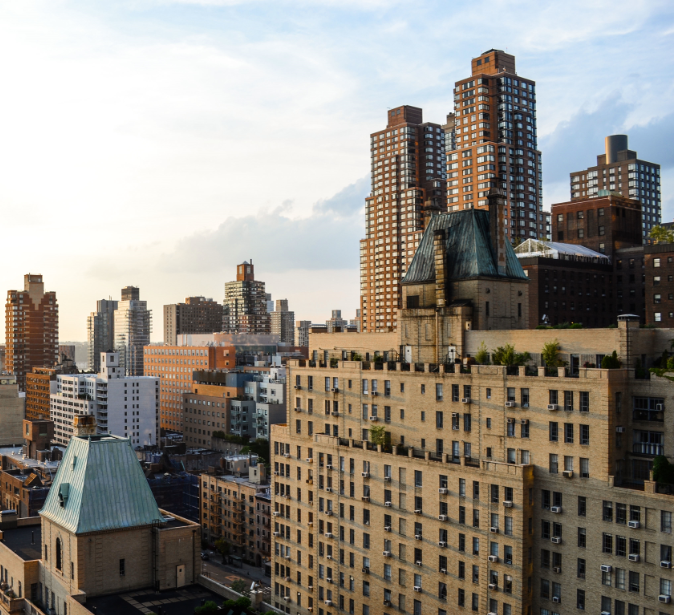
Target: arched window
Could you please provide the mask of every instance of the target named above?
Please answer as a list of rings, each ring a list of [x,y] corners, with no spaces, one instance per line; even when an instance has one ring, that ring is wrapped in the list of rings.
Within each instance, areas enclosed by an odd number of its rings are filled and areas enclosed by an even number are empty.
[[[56,542],[56,567],[58,570],[62,570],[62,548],[61,539],[57,537]]]

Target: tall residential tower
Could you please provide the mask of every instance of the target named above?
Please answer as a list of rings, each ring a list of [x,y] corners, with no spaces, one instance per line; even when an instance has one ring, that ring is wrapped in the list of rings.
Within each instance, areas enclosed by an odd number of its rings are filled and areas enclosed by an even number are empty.
[[[151,323],[152,313],[147,308],[147,302],[139,300],[139,288],[128,286],[122,289],[121,299],[114,315],[114,327],[115,351],[119,353],[119,365],[127,376],[142,376],[144,363],[143,354],[143,347],[150,344]]]
[[[225,283],[225,292],[223,326],[222,331],[232,333],[248,333],[259,334],[270,333],[270,316],[267,310],[267,296],[265,290],[265,283],[261,281],[256,281],[254,275],[254,265],[250,262],[245,261],[237,266],[237,280]]]
[[[118,302],[111,299],[107,300],[98,300],[96,311],[91,313],[87,319],[88,349],[88,358],[89,370],[93,371],[97,374],[100,370],[100,357],[102,352],[106,352],[112,350],[114,346],[114,313],[118,306]]]
[[[164,306],[164,343],[173,345],[177,344],[177,336],[181,334],[208,333],[221,332],[223,322],[223,306],[214,300],[199,296],[197,297],[187,297],[184,303],[173,304]]]

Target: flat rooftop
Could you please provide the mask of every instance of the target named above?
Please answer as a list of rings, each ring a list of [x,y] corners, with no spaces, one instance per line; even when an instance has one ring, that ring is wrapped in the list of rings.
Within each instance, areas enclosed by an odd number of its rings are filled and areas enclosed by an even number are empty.
[[[199,585],[191,585],[176,590],[157,592],[150,588],[88,599],[84,605],[89,611],[94,612],[98,615],[138,615],[142,613],[157,612],[157,607],[161,607],[162,611],[165,615],[184,615],[188,613],[193,613],[195,608],[201,605],[203,601],[213,601],[220,606],[225,599]]]
[[[40,522],[33,525],[21,527],[13,529],[4,530],[2,542],[10,549],[26,561],[41,559],[42,554],[41,527]]]

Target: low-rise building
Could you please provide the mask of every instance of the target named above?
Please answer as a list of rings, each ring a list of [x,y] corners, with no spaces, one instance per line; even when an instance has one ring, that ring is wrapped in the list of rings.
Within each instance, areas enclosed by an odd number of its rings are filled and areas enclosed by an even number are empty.
[[[0,446],[5,446],[19,444],[23,442],[23,435],[22,431],[25,406],[25,398],[24,394],[19,392],[19,385],[15,375],[5,373],[0,375]]]

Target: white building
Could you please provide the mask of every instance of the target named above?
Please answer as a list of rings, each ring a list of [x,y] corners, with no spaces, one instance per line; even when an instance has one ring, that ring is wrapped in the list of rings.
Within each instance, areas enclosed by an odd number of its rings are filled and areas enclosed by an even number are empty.
[[[238,401],[232,400],[231,405],[231,432],[243,435],[248,435],[253,439],[261,438],[270,439],[270,424],[286,423],[286,405],[285,394],[286,368],[281,366],[279,361],[274,361],[278,364],[271,366],[269,373],[264,374],[245,384],[244,393],[247,400]]]
[[[119,364],[119,354],[115,352],[102,352],[101,357],[101,371],[98,375],[88,374],[57,375],[56,392],[50,395],[50,413],[55,425],[55,440],[58,444],[67,445],[73,433],[74,416],[80,414],[95,415],[98,434],[110,434],[129,438],[134,446],[156,445],[158,443],[159,417],[159,378],[139,376],[124,376],[124,370]]]
[[[147,310],[147,302],[139,300],[139,291],[137,287],[128,286],[122,289],[121,298],[114,313],[114,335],[115,351],[119,353],[120,365],[128,376],[142,376],[144,368],[144,347],[150,344],[150,338],[152,317],[151,310]]]

